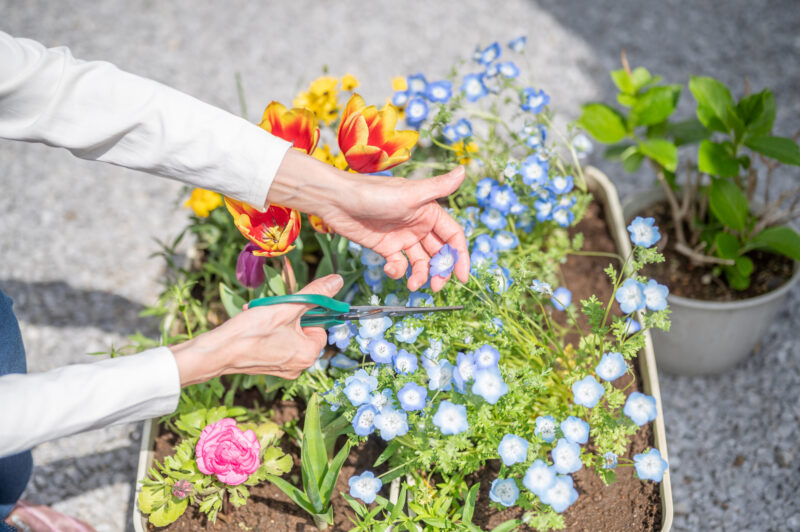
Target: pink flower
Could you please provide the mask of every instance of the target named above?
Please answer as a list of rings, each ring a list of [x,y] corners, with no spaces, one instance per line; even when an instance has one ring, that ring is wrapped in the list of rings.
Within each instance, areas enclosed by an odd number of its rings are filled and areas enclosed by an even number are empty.
[[[256,471],[260,465],[260,444],[256,435],[252,430],[241,431],[233,418],[225,418],[205,427],[201,434],[195,449],[198,468],[204,474],[215,474],[220,481],[229,485],[237,485],[246,481],[250,474]]]

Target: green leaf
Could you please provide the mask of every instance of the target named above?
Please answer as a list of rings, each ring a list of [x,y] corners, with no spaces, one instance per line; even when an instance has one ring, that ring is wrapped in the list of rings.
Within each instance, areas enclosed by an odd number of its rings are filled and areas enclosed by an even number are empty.
[[[639,148],[642,154],[654,160],[667,170],[673,172],[676,170],[678,161],[677,148],[672,142],[664,139],[650,139],[639,143]]]
[[[137,499],[140,511],[144,514],[148,514],[153,512],[157,508],[165,503],[171,495],[169,492],[169,487],[163,484],[157,485],[143,485],[140,493]]]
[[[756,249],[767,249],[793,259],[800,262],[800,234],[792,228],[787,226],[768,227],[750,239],[744,247],[745,251]]]
[[[631,81],[633,85],[633,92],[637,92],[641,88],[647,85],[647,84],[654,83],[660,80],[660,77],[654,78],[646,68],[642,67],[637,67],[632,71],[631,76]]]
[[[610,71],[610,75],[614,83],[621,93],[632,94],[636,91],[635,90],[630,74],[624,69]]]
[[[732,259],[736,258],[739,252],[740,245],[739,244],[739,240],[732,234],[720,231],[715,236],[714,241],[717,247],[717,255],[722,258],[727,259]]]
[[[522,521],[518,519],[511,519],[493,528],[491,532],[509,532],[517,527],[522,524]]]
[[[620,141],[626,136],[627,132],[625,125],[625,120],[619,112],[608,106],[600,103],[591,103],[582,106],[582,114],[577,123],[596,139],[600,142],[608,144],[612,144]]]
[[[739,161],[728,151],[724,145],[707,140],[703,140],[700,145],[698,152],[698,167],[700,171],[712,175],[726,177],[733,177],[738,175],[739,171]]]
[[[166,526],[179,518],[185,511],[188,505],[188,498],[180,500],[170,496],[170,499],[165,504],[149,514],[149,520],[154,526],[161,527]]]
[[[725,267],[725,276],[728,283],[733,289],[738,290],[743,290],[747,289],[750,285],[750,280],[749,276],[742,275],[736,267]]]
[[[730,111],[735,106],[729,90],[726,86],[717,80],[709,77],[695,76],[691,76],[689,84],[690,90],[698,103],[698,108],[703,107],[711,111],[714,117],[727,127],[728,130],[733,129],[733,117],[730,116]],[[702,122],[703,120],[698,113],[698,117]],[[708,127],[710,125],[703,123]]]
[[[634,126],[639,125],[651,125],[660,123],[667,119],[674,111],[681,93],[682,85],[668,85],[664,86],[653,87],[648,90],[641,96],[633,107],[632,114],[632,119]]]
[[[439,530],[447,528],[447,522],[444,518],[428,517],[422,517],[422,521],[429,525],[434,527]]]
[[[758,93],[746,96],[737,104],[737,108],[746,126],[748,136],[753,137],[759,137],[768,135],[771,131],[774,124],[776,113],[776,107],[774,95],[769,89],[765,89]]]
[[[342,493],[343,498],[345,499],[354,511],[358,516],[363,518],[367,512],[367,508],[361,503],[352,498],[348,493]]]
[[[277,476],[287,473],[291,470],[293,463],[291,456],[283,453],[282,449],[275,447],[269,447],[265,452],[263,457],[261,466],[268,474]]]
[[[480,484],[476,484],[471,487],[465,499],[462,514],[462,520],[466,523],[471,523],[473,516],[475,507],[475,503],[480,486]]]
[[[348,440],[335,456],[327,470],[324,477],[321,482],[320,487],[320,494],[326,506],[330,500],[342,467],[350,452],[352,443]]]
[[[722,224],[736,231],[743,231],[746,223],[749,212],[749,205],[746,197],[739,187],[731,181],[726,179],[713,179],[709,193],[709,205],[712,212]]]
[[[735,267],[740,275],[745,277],[749,277],[752,273],[754,268],[754,263],[749,257],[745,256],[735,258]]]
[[[622,164],[625,171],[631,173],[636,172],[639,168],[644,159],[644,155],[639,150],[637,146],[631,146],[629,150],[626,150],[623,154]]]
[[[608,147],[604,153],[604,157],[609,160],[619,161],[623,159],[623,154],[632,147],[636,150],[636,147],[632,145],[627,143],[623,143]]]
[[[698,104],[696,112],[697,117],[703,126],[712,131],[727,133],[729,132],[728,128],[722,122],[719,118],[717,118],[712,109],[706,106],[700,105]]]
[[[783,137],[771,136],[764,136],[745,140],[745,145],[751,149],[761,154],[770,158],[775,159],[785,164],[796,165],[800,165],[800,146],[791,139]]]
[[[668,123],[664,132],[664,135],[672,138],[676,146],[680,146],[695,143],[701,141],[710,137],[711,133],[699,120],[695,118],[673,123]]]
[[[393,456],[397,451],[402,444],[397,440],[392,440],[387,446],[385,450],[378,457],[372,467],[377,467]]]
[[[398,519],[403,513],[403,508],[405,507],[405,503],[407,494],[407,488],[405,484],[402,484],[401,490],[397,499],[397,502],[392,505],[390,514],[388,518],[388,521],[392,522]]]
[[[220,299],[229,317],[233,317],[242,311],[242,307],[246,302],[243,298],[236,293],[224,283],[220,282],[219,287]]]
[[[319,399],[317,394],[313,394],[307,406],[304,424],[302,445],[301,452],[302,470],[310,473],[309,477],[313,479],[314,488],[317,490],[328,469],[328,461],[319,419]]]
[[[637,100],[636,96],[629,94],[622,93],[618,93],[616,97],[618,103],[623,106],[628,108],[632,107],[636,104]]]
[[[287,294],[287,289],[280,272],[271,267],[265,266],[265,270],[267,277],[267,286],[275,295],[280,296]]]
[[[272,475],[268,475],[266,478],[282,491],[296,504],[313,516],[316,512],[309,501],[305,494],[282,478]]]

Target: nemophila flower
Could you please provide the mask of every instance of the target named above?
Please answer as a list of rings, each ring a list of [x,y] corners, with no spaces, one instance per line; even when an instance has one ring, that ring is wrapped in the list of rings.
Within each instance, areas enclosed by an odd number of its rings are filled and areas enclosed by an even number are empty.
[[[476,370],[474,355],[474,352],[464,353],[460,351],[457,355],[456,365],[453,373],[453,377],[456,388],[460,393],[466,393],[466,389],[465,384],[473,379],[474,374]]]
[[[357,172],[368,173],[386,170],[406,161],[410,156],[410,151],[420,137],[417,131],[395,131],[398,116],[394,106],[386,105],[379,112],[375,106],[366,106],[363,99],[357,94],[353,94],[343,111],[337,135],[339,146],[349,166]]]
[[[363,273],[363,277],[366,283],[369,287],[375,291],[379,292],[383,282],[385,276],[382,268],[367,268]]]
[[[513,51],[519,53],[523,52],[527,41],[526,36],[521,36],[514,39],[508,43],[508,47]]]
[[[573,138],[572,145],[579,159],[584,159],[585,157],[593,152],[593,144],[587,135],[579,133]]]
[[[497,294],[504,294],[513,283],[514,282],[510,275],[510,271],[504,267],[495,267],[491,272],[491,281],[487,288]]]
[[[521,163],[520,170],[524,184],[535,187],[542,186],[547,182],[548,177],[549,165],[546,161],[542,162],[539,158],[534,155],[530,155]]]
[[[668,463],[662,458],[658,449],[653,448],[648,452],[634,455],[634,464],[637,476],[641,479],[645,479],[660,482],[663,478],[664,473],[668,467]]]
[[[220,482],[233,486],[244,483],[260,466],[260,454],[261,448],[258,437],[253,430],[244,430],[239,429],[235,420],[231,418],[224,418],[206,426],[200,435],[195,447],[196,463],[201,473],[208,475],[215,475]]]
[[[523,89],[521,96],[522,100],[521,104],[521,108],[532,113],[538,113],[549,103],[550,97],[542,90],[537,91],[530,87]]]
[[[341,402],[333,397],[337,396],[336,395],[338,390],[342,389],[342,384],[340,381],[336,381],[332,388],[322,393],[321,396],[326,402],[330,407],[331,412],[337,411],[341,406]]]
[[[361,245],[351,241],[348,241],[348,250],[354,255],[356,255],[360,257],[363,247]]]
[[[573,400],[576,404],[591,408],[596,405],[604,394],[604,387],[592,376],[588,376],[583,379],[572,384]]]
[[[480,217],[481,222],[489,229],[493,231],[505,228],[508,222],[502,212],[494,208],[488,208],[483,211]]]
[[[651,279],[643,289],[646,307],[651,310],[656,311],[667,309],[667,298],[669,291],[667,287],[658,283],[655,280]]]
[[[475,60],[484,65],[488,65],[494,61],[500,56],[501,52],[500,46],[498,42],[494,42],[479,53]]]
[[[602,467],[605,469],[615,469],[618,464],[618,455],[610,451],[603,454],[603,462]]]
[[[350,344],[351,338],[355,335],[356,331],[355,328],[349,320],[348,322],[333,326],[328,329],[328,343],[332,345],[336,344],[336,347],[342,350],[346,349]]]
[[[526,146],[534,150],[543,147],[547,137],[547,129],[542,125],[538,124],[536,125],[525,126],[524,130],[527,136],[525,142]]]
[[[471,272],[474,276],[481,270],[487,268],[491,269],[495,267],[498,258],[497,254],[493,252],[489,253],[485,253],[475,250],[470,254]]]
[[[371,393],[375,389],[370,384],[362,380],[357,379],[349,380],[353,377],[348,377],[347,382],[344,389],[344,393],[353,406],[358,406],[368,402]]]
[[[360,436],[367,436],[375,430],[374,421],[378,412],[376,408],[369,404],[364,404],[359,407],[351,423],[356,434]]]
[[[236,277],[240,284],[247,288],[258,288],[264,283],[265,279],[264,265],[266,262],[266,257],[253,255],[253,252],[261,249],[250,241],[242,250],[237,258],[236,271]]]
[[[382,412],[386,407],[391,407],[392,401],[392,391],[389,387],[379,392],[377,391],[372,393],[369,400],[369,404],[375,408],[378,412]]]
[[[615,299],[619,304],[622,311],[627,314],[644,309],[645,307],[645,298],[643,290],[646,286],[632,278],[627,278],[618,289],[615,295]]]
[[[459,133],[455,125],[447,125],[442,128],[442,135],[447,143],[452,144],[458,141],[462,138]]]
[[[503,215],[507,215],[509,213],[511,206],[518,202],[518,198],[511,186],[505,185],[507,186],[497,186],[492,189],[489,196],[489,207],[500,211]]]
[[[479,205],[483,207],[487,207],[491,191],[494,187],[498,185],[497,181],[493,178],[487,177],[482,179],[476,184],[475,193],[476,200]]]
[[[590,429],[589,424],[577,417],[573,416],[570,416],[562,422],[560,427],[566,439],[574,443],[581,444],[585,444],[588,440]]]
[[[385,316],[383,317],[360,319],[359,324],[360,325],[358,334],[363,338],[367,338],[371,339],[382,335],[388,328],[392,326],[392,322],[391,318]]]
[[[223,204],[223,198],[221,194],[208,190],[199,188],[195,188],[184,204],[184,208],[191,208],[196,216],[200,218],[205,218],[209,216],[210,212],[219,207]]]
[[[530,287],[532,291],[540,294],[549,295],[553,295],[553,290],[550,284],[536,279],[532,283]]]
[[[517,163],[513,161],[508,161],[503,171],[503,175],[506,179],[510,180],[519,173],[519,167]]]
[[[552,218],[559,226],[564,227],[569,227],[574,221],[575,217],[573,212],[569,209],[561,206],[557,206],[553,211]]]
[[[563,311],[571,305],[571,300],[572,294],[566,287],[560,287],[554,290],[551,298],[551,302],[556,310]]]
[[[298,211],[274,204],[269,205],[266,211],[262,212],[245,203],[225,197],[225,204],[234,221],[235,226],[246,238],[260,249],[252,251],[252,255],[267,257],[275,257],[283,255],[294,249],[294,243],[300,231],[301,218]]]
[[[474,351],[473,355],[476,368],[479,369],[488,369],[497,367],[500,359],[500,354],[498,350],[489,344],[485,344]]]
[[[491,486],[489,495],[491,500],[507,507],[514,505],[519,496],[519,490],[514,479],[513,478],[503,479],[498,478],[493,481]]]
[[[317,359],[314,364],[305,370],[312,373],[321,372],[326,371],[330,363],[329,360],[321,358],[325,352],[324,347],[320,352]]]
[[[501,75],[508,79],[512,79],[518,77],[520,73],[519,69],[514,62],[510,61],[502,62],[497,65],[498,70]]]
[[[397,352],[397,346],[381,337],[373,337],[369,344],[368,348],[371,359],[375,362],[381,364],[391,364],[394,356]]]
[[[448,244],[444,244],[436,254],[430,260],[430,277],[435,277],[437,276],[445,278],[451,274],[459,258],[459,254],[457,250]]]
[[[554,465],[554,469],[557,473],[566,474],[575,472],[581,469],[582,465],[581,458],[581,447],[577,444],[565,438],[558,439],[556,447],[552,450],[551,454]]]
[[[425,408],[427,401],[427,389],[413,382],[408,382],[397,393],[397,397],[400,403],[401,408],[406,411],[418,411]]]
[[[434,306],[434,301],[432,295],[427,293],[415,291],[410,294],[407,303],[404,305],[407,307],[430,307]]]
[[[358,362],[352,359],[341,353],[337,353],[330,361],[330,365],[335,368],[346,370],[353,369],[358,366]]]
[[[508,388],[501,375],[499,369],[495,368],[483,369],[476,370],[474,374],[474,381],[471,389],[472,393],[480,396],[490,404],[496,404],[498,400],[508,392]]]
[[[573,190],[574,182],[573,176],[569,175],[565,176],[561,175],[557,175],[551,179],[547,187],[551,192],[557,195],[566,194]]]
[[[461,139],[462,138],[468,138],[472,136],[473,132],[472,125],[470,121],[462,117],[457,123],[455,127]]]
[[[487,325],[487,332],[490,336],[494,336],[502,332],[504,326],[503,322],[500,318],[494,317]]]
[[[628,416],[635,423],[640,426],[656,419],[657,415],[657,407],[655,398],[639,392],[632,392],[627,399],[623,409],[624,414]]]
[[[558,513],[562,513],[577,500],[579,494],[574,488],[574,483],[572,477],[565,475],[558,475],[553,484],[546,490],[540,498],[542,502],[549,505]]]
[[[387,408],[375,416],[374,423],[375,427],[380,431],[381,438],[385,441],[389,441],[393,439],[397,436],[402,436],[408,433],[409,429],[408,420],[408,416],[405,411]]]
[[[614,381],[626,373],[628,366],[622,354],[618,352],[607,352],[609,353],[604,353],[595,370],[598,376],[605,381]]]
[[[488,93],[488,89],[484,83],[483,74],[470,73],[464,76],[460,89],[468,101],[474,102],[487,95]]]
[[[312,110],[305,108],[298,107],[290,110],[278,102],[272,101],[265,109],[259,127],[282,139],[292,142],[294,148],[309,154],[315,150],[321,132],[317,126],[317,118]]]
[[[414,373],[417,369],[419,365],[416,355],[412,354],[405,350],[401,349],[394,356],[392,360],[396,372],[402,375],[406,375]]]
[[[407,84],[408,90],[411,94],[416,95],[424,95],[427,89],[428,83],[424,75],[420,73],[415,74],[407,76]]]
[[[369,304],[372,305],[376,306],[380,305],[380,297],[376,294],[372,294],[370,297]]]
[[[433,361],[437,361],[443,349],[443,342],[439,339],[430,339],[429,343],[429,347],[424,350],[423,355],[425,359]]]
[[[424,328],[422,325],[414,325],[412,321],[407,318],[395,324],[394,331],[394,335],[396,340],[401,343],[414,343],[420,334],[423,332]]]
[[[361,499],[364,503],[369,504],[373,503],[376,499],[377,493],[382,487],[382,482],[380,478],[375,477],[371,471],[366,471],[359,476],[353,475],[348,481],[350,489],[349,493],[351,497]]]
[[[496,77],[499,72],[498,67],[499,66],[495,63],[488,65],[484,71],[484,79]]]
[[[517,215],[517,220],[514,226],[526,233],[531,233],[536,222],[534,215],[526,208],[524,211]]]
[[[390,306],[401,306],[405,305],[395,293],[388,293],[385,298],[385,305]]]
[[[391,103],[396,107],[404,109],[411,97],[409,91],[405,90],[402,91],[398,91],[394,93],[391,99]]]
[[[509,466],[519,463],[524,463],[527,459],[527,453],[530,443],[525,439],[513,434],[507,433],[504,436],[498,446],[498,452],[504,465]]]
[[[440,360],[434,363],[424,358],[422,362],[429,379],[428,388],[432,391],[440,390],[441,391],[448,391],[452,389],[454,368],[450,362],[446,360]]]
[[[360,263],[369,268],[382,268],[386,262],[384,258],[379,254],[367,248],[363,248],[360,255]]]
[[[444,103],[450,100],[452,93],[452,84],[448,79],[440,81],[429,83],[426,89],[426,96],[430,101]]]
[[[641,330],[641,324],[636,320],[632,318],[628,317],[625,321],[625,326],[624,333],[628,335],[632,335]]]
[[[369,354],[369,345],[373,338],[367,337],[363,337],[357,334],[355,338],[358,346],[362,354]]]
[[[537,459],[533,463],[526,471],[522,481],[524,486],[530,491],[541,498],[546,492],[555,483],[556,475],[554,469],[541,459]]]
[[[477,250],[483,253],[493,253],[497,251],[497,243],[491,235],[483,234],[476,237],[473,244],[473,250]]]
[[[632,244],[648,248],[654,245],[660,238],[660,234],[657,226],[654,226],[655,219],[650,217],[646,218],[636,217],[627,228],[630,233]]]
[[[406,121],[409,126],[417,128],[428,116],[429,110],[427,102],[422,97],[414,97],[408,101],[405,110],[405,115]]]
[[[553,215],[554,207],[554,203],[548,200],[539,200],[534,203],[534,208],[536,211],[536,219],[540,222],[544,222],[552,219]]]
[[[445,435],[454,435],[466,431],[469,427],[465,405],[455,404],[448,400],[442,400],[439,405],[437,410],[433,417],[433,424],[438,427],[441,433]]]

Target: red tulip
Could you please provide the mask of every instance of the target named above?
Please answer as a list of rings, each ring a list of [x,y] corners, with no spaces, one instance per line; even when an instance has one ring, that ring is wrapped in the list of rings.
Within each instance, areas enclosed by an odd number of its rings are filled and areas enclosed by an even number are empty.
[[[225,197],[225,203],[228,210],[233,217],[235,225],[244,236],[253,243],[258,246],[259,250],[253,251],[253,255],[267,257],[276,257],[289,252],[294,248],[293,243],[299,234],[301,221],[300,213],[296,210],[273,204],[269,205],[266,212],[260,212],[247,204]]]
[[[303,108],[294,108],[290,110],[278,102],[273,101],[266,108],[259,126],[276,136],[293,143],[293,147],[310,154],[314,151],[320,136],[320,131],[317,125],[317,120],[315,115],[311,110]]]

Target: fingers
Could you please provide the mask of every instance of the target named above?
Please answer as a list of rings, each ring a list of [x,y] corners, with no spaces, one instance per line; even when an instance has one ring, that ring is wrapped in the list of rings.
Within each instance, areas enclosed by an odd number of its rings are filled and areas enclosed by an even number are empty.
[[[470,258],[465,235],[462,227],[446,212],[442,209],[438,220],[434,228],[435,233],[438,238],[457,250],[459,257],[454,269],[456,277],[463,283],[468,282],[470,267]]]
[[[427,254],[420,243],[415,243],[405,251],[412,266],[412,273],[408,280],[407,285],[410,291],[417,291],[427,280],[429,271],[430,255]]]
[[[414,185],[420,188],[421,195],[420,197],[423,203],[427,203],[449,195],[457,190],[465,178],[465,171],[463,166],[459,166],[447,173],[423,180],[415,181]]]
[[[402,252],[396,252],[388,255],[386,258],[386,263],[384,266],[384,271],[386,275],[393,279],[399,279],[407,271],[408,265],[408,261]]]

